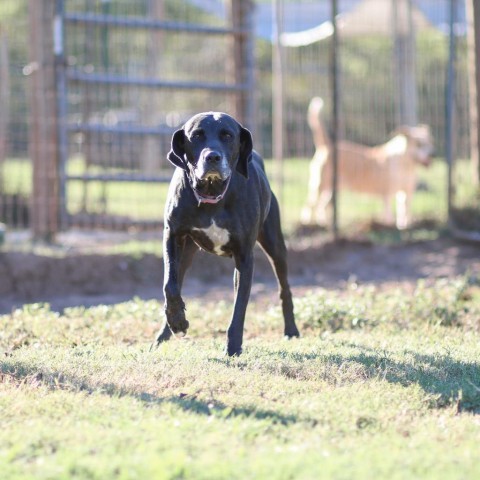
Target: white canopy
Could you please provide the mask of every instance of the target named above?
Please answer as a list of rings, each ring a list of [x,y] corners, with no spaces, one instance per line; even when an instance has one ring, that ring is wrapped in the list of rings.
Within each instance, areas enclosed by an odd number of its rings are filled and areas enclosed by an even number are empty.
[[[337,24],[342,36],[359,36],[369,34],[392,35],[393,23],[392,0],[364,0],[348,13],[339,16]],[[281,37],[281,42],[283,46],[294,47],[305,46],[325,39],[329,37],[333,34],[333,26],[331,22],[327,21],[316,27],[301,32],[291,33],[283,33]],[[416,31],[433,27],[420,10],[414,5],[412,5],[412,16],[413,26]],[[399,20],[397,28],[407,24],[404,20],[406,17],[406,2],[399,2],[398,11],[398,18]]]

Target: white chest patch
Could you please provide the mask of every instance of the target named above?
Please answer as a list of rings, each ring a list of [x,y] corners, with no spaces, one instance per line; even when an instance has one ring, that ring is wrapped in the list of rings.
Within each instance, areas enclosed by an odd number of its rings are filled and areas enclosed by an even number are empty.
[[[403,135],[397,135],[390,140],[386,145],[387,156],[400,156],[404,155],[407,149],[407,138]]]
[[[230,237],[229,232],[225,229],[218,227],[213,220],[213,222],[209,227],[205,228],[194,229],[194,230],[203,232],[209,239],[213,244],[213,248],[216,254],[220,255],[224,254],[222,247],[226,245],[229,241]]]

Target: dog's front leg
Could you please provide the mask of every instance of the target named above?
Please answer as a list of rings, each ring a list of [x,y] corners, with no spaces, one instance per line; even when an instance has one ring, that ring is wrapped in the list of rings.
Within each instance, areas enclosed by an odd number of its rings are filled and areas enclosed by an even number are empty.
[[[391,195],[384,195],[383,198],[384,207],[383,214],[383,219],[386,225],[393,225],[394,221],[394,215],[393,208],[392,199]]]
[[[164,286],[165,310],[167,323],[173,333],[186,332],[190,323],[186,320],[185,313],[185,305],[181,296],[181,280],[179,275],[180,271],[180,264],[184,240],[177,237],[167,228],[164,235]],[[159,336],[158,341],[162,341]]]
[[[235,295],[233,315],[227,334],[227,346],[226,351],[229,356],[238,355],[242,354],[242,348],[244,324],[247,305],[249,300],[253,276],[254,263],[253,252],[251,251],[246,255],[238,255],[235,257],[234,288]]]

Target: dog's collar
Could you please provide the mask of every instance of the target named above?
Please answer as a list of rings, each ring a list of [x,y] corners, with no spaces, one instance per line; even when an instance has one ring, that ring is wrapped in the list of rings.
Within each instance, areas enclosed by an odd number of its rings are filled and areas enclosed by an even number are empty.
[[[222,200],[229,186],[232,176],[230,175],[223,190],[219,195],[215,196],[202,194],[194,187],[192,182],[189,177],[189,182],[194,194],[199,206],[203,203],[210,204],[215,204]]]

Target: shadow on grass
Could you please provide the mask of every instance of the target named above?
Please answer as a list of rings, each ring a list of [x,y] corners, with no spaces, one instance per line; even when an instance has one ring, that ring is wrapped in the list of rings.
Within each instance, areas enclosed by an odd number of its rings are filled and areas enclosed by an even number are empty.
[[[447,354],[437,355],[424,354],[411,350],[405,349],[402,354],[410,359],[406,361],[399,361],[392,358],[393,352],[384,351],[376,351],[367,347],[355,345],[362,352],[337,359],[340,364],[346,361],[359,363],[364,366],[368,376],[372,378],[381,378],[391,383],[396,383],[405,386],[417,384],[428,394],[432,395],[431,408],[440,408],[456,404],[459,411],[469,411],[480,415],[480,364],[476,362],[467,362],[456,360]]]
[[[442,408],[455,404],[459,412],[468,411],[473,413],[480,414],[480,362],[465,362],[454,359],[449,354],[429,355],[406,349],[402,353],[406,358],[405,362],[393,358],[399,353],[383,349],[379,350],[356,344],[342,344],[342,347],[354,348],[356,352],[345,354],[324,354],[320,351],[316,352],[292,352],[288,354],[282,351],[275,351],[263,352],[264,356],[269,359],[270,365],[263,367],[257,365],[253,368],[267,369],[273,374],[293,379],[303,380],[301,365],[305,364],[309,369],[308,363],[319,359],[322,365],[335,365],[339,370],[354,364],[362,365],[362,382],[365,378],[378,379],[401,385],[406,387],[415,384],[419,385],[425,393],[430,395],[430,408]],[[251,368],[249,361],[240,359],[234,363],[227,359],[212,359],[212,361],[241,370],[247,370]],[[271,371],[271,361],[278,360],[279,366],[277,371]],[[322,372],[316,371],[313,376],[322,376]]]
[[[324,354],[320,351],[316,352],[307,352],[263,351],[261,356],[268,360],[267,365],[260,362],[250,362],[248,358],[235,360],[212,358],[211,362],[220,363],[237,371],[260,370],[264,369],[272,374],[300,381],[324,377],[322,371],[328,370],[332,365],[338,368],[338,374],[334,369],[333,375],[340,375],[345,367],[358,365],[362,367],[361,382],[368,378],[407,386],[418,384],[428,396],[430,408],[444,408],[455,404],[458,411],[480,414],[480,364],[476,362],[468,362],[457,360],[447,353],[435,355],[425,354],[409,349],[402,350],[403,359],[398,359],[398,351],[391,351],[384,349],[375,349],[358,344],[342,343],[340,347],[353,349],[347,354]],[[229,406],[214,399],[199,399],[196,395],[180,394],[176,396],[162,396],[125,387],[112,383],[98,384],[87,379],[65,374],[57,370],[43,370],[34,366],[5,358],[0,362],[0,374],[7,375],[21,383],[35,383],[45,385],[52,389],[62,389],[76,391],[98,392],[113,397],[129,396],[147,404],[170,404],[193,414],[226,418],[243,417],[269,421],[274,424],[287,425],[299,422],[306,423],[312,422],[312,418],[281,414],[273,410],[258,409],[254,406]],[[317,370],[313,370],[311,363],[319,361]],[[355,379],[349,378],[348,382],[355,382]]]
[[[111,383],[99,384],[72,375],[68,375],[56,370],[43,371],[23,363],[1,360],[0,365],[0,382],[4,381],[3,377],[8,376],[19,384],[44,385],[53,390],[81,391],[91,393],[98,393],[118,398],[126,396],[133,398],[145,404],[154,405],[171,404],[186,412],[204,416],[211,416],[222,419],[228,419],[236,417],[267,421],[274,425],[281,425],[286,426],[297,423],[315,423],[315,420],[294,415],[285,415],[273,410],[258,409],[254,406],[229,406],[215,399],[198,399],[196,395],[180,394],[176,396],[161,396],[145,392],[140,392]]]

